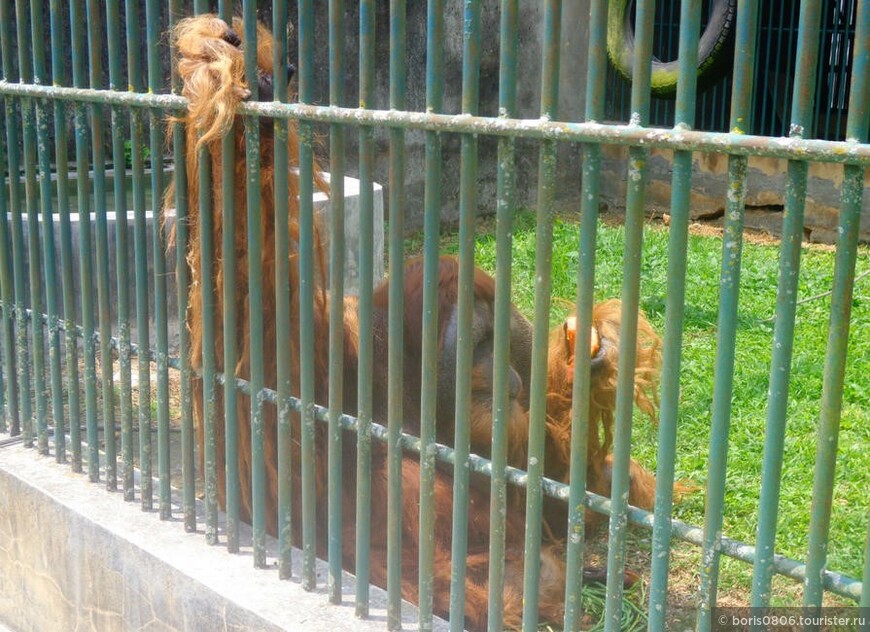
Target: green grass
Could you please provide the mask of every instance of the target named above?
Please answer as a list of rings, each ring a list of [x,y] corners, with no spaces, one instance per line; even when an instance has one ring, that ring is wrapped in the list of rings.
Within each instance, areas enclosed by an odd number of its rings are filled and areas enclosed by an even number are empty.
[[[736,349],[736,358],[723,533],[749,544],[755,540],[765,424],[780,247],[747,241],[744,245]],[[829,568],[857,578],[861,576],[868,511],[867,487],[870,483],[870,277],[855,286],[830,535]],[[830,296],[798,305],[776,547],[778,552],[796,560],[806,556],[822,378],[829,320]],[[682,357],[676,476],[704,488],[707,478],[722,239],[693,235],[689,238],[684,336]],[[640,305],[658,331],[663,331],[667,273],[668,228],[652,224],[645,228]],[[558,219],[554,227],[553,284],[553,301],[551,324],[559,323],[574,300],[576,288],[578,226]],[[521,213],[517,218],[513,244],[513,301],[525,314],[532,316],[535,231],[533,214]],[[601,224],[598,233],[595,279],[595,300],[621,296],[624,227]],[[798,300],[831,290],[835,262],[832,248],[804,248],[800,271]],[[651,469],[656,465],[657,426],[639,418],[633,432],[633,456]],[[727,558],[721,567],[720,590],[742,593],[750,583],[751,567]],[[491,220],[478,227],[475,264],[493,274],[495,268],[495,238]],[[674,509],[675,517],[692,525],[704,525],[704,494],[701,490],[683,499]],[[856,274],[870,270],[870,252],[860,249]],[[784,603],[799,599],[799,591],[786,590],[775,598]],[[456,238],[444,237],[441,252],[457,252]],[[409,248],[420,250],[419,237]]]

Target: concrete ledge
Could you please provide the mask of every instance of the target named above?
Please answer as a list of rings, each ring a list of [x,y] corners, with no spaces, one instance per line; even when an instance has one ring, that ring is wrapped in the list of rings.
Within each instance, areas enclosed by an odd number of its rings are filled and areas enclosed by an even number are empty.
[[[318,591],[306,593],[300,585],[301,551],[294,555],[294,580],[278,581],[274,554],[278,543],[269,539],[269,570],[254,570],[250,548],[231,556],[220,546],[206,546],[203,533],[185,533],[179,516],[170,521],[159,521],[156,512],[141,512],[139,503],[124,502],[121,493],[110,493],[48,457],[40,457],[18,444],[0,448],[0,623],[18,631],[93,630],[101,632],[117,630],[263,630],[327,630],[386,630],[385,592],[372,586],[371,619],[363,621],[354,616],[354,577],[344,574],[342,605],[329,605],[326,596],[326,564],[318,564]],[[404,629],[417,629],[415,607],[403,604]],[[448,629],[443,621],[435,621],[435,630]],[[242,534],[242,542],[250,542],[250,530]]]

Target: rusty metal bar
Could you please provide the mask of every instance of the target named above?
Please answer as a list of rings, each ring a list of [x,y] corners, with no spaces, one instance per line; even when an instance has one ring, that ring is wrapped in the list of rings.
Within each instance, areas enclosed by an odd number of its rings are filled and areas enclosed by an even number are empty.
[[[763,156],[806,161],[870,166],[870,146],[839,141],[761,136],[730,132],[726,133],[650,128],[627,125],[608,125],[597,122],[574,123],[536,119],[505,119],[463,115],[459,117],[437,113],[329,107],[306,104],[246,103],[239,106],[239,114],[280,118],[290,118],[312,122],[341,123],[445,132],[542,139],[546,138],[559,141],[643,146],[649,148],[696,151],[748,156]],[[0,81],[0,96],[26,96],[88,102],[98,101],[111,104],[179,111],[186,107],[186,100],[181,97],[166,94],[156,95],[30,85]]]

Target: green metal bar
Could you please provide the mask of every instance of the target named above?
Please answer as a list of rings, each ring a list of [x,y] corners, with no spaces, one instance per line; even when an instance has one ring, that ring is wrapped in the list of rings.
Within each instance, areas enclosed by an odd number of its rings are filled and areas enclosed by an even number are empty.
[[[790,373],[794,336],[795,314],[797,299],[808,163],[791,161],[788,166],[788,179],[786,185],[773,345],[768,392],[768,403],[757,537],[756,545],[760,554],[754,565],[751,603],[752,607],[763,607],[769,604],[772,574],[771,559],[774,553],[784,446]],[[813,119],[814,88],[819,49],[819,27],[821,15],[821,2],[804,0],[801,5],[797,63],[792,104],[790,136],[800,138],[811,135],[809,129]]]
[[[266,524],[265,435],[261,391],[264,385],[262,256],[263,244],[260,181],[260,122],[254,117],[245,117],[247,233],[250,348],[251,419],[252,471],[252,502],[254,567],[264,568],[266,564],[265,538]],[[258,99],[256,8],[254,0],[247,0],[243,3],[244,25],[244,55],[246,78],[253,100]]]
[[[421,384],[434,380],[438,370],[438,334],[439,232],[441,205],[441,141],[439,133],[429,131],[426,135],[425,147],[424,220],[424,273]],[[421,393],[420,438],[423,447],[420,457],[421,474],[420,511],[418,602],[420,629],[429,632],[433,626],[435,523],[434,488],[436,473],[436,463],[433,449],[436,437],[436,411],[438,394],[434,388],[423,388]],[[443,106],[443,75],[444,7],[443,0],[431,0],[427,5],[426,106],[427,112],[439,112]]]
[[[538,623],[540,568],[539,560],[541,547],[544,462],[545,457],[547,382],[551,292],[553,225],[555,217],[557,146],[554,141],[546,140],[541,143],[538,168],[538,193],[535,254],[535,291],[529,415],[528,470],[524,556],[528,562],[524,566],[523,613],[523,630],[537,630]],[[545,119],[558,118],[558,81],[560,65],[561,0],[549,0],[544,4],[540,116]]]
[[[604,125],[598,122],[575,123],[537,119],[509,119],[416,112],[332,107],[298,103],[291,104],[246,102],[239,106],[239,114],[246,115],[285,118],[325,123],[343,123],[363,126],[396,127],[415,130],[557,140],[561,142],[585,142],[716,153],[746,156],[760,156],[828,163],[870,165],[870,149],[867,145],[814,139],[782,138],[734,133],[654,129],[628,125]],[[166,94],[155,95],[74,88],[51,87],[0,82],[0,96],[29,96],[74,101],[120,104],[137,108],[154,108],[168,111],[182,111],[188,102],[182,97]]]
[[[714,377],[713,408],[704,532],[703,541],[704,547],[700,587],[701,599],[698,623],[698,630],[710,629],[711,621],[711,609],[714,604],[718,579],[719,558],[722,548],[721,526],[724,507],[725,480],[733,384],[736,332],[745,207],[747,159],[742,156],[730,155],[729,160],[729,181],[724,228],[718,324],[717,351]],[[753,73],[756,53],[759,3],[755,0],[745,0],[738,4],[738,19],[735,48],[730,128],[732,133],[739,134],[752,127],[751,108],[754,84]]]
[[[779,103],[780,82],[773,82],[773,92],[772,96],[769,89],[759,91],[762,99],[761,112],[763,117],[758,128],[774,136],[774,116],[775,108],[768,108],[768,101],[769,95],[773,104]],[[773,28],[769,26],[765,29],[768,33],[765,43],[765,59],[770,59],[771,55],[770,49],[773,45],[775,49],[773,68],[781,68],[781,57],[783,50],[788,51],[788,45],[783,45],[783,36],[785,29],[781,27],[775,30],[776,39],[774,43],[773,33],[769,33]],[[767,3],[768,9],[768,24],[773,24],[773,13],[776,7],[775,3]],[[779,24],[784,25],[784,12],[786,8],[786,3],[779,3]],[[765,118],[770,111],[771,120],[769,124],[766,124]],[[786,72],[786,77],[790,77],[790,67]],[[790,31],[788,35],[790,44],[791,35]],[[787,63],[792,63],[789,57]]]
[[[759,29],[759,0],[744,0],[738,3],[738,16],[735,40],[735,51],[732,90],[730,130],[732,134],[743,135],[753,128],[751,117],[756,93],[753,89],[755,85],[754,73],[757,63],[757,44]]]
[[[488,629],[495,631],[502,630],[504,622],[504,579],[507,501],[507,486],[504,472],[508,453],[508,429],[510,421],[509,382],[511,325],[512,312],[511,301],[512,241],[513,219],[516,208],[516,192],[515,141],[510,138],[500,138],[498,149],[496,252],[497,261],[493,343],[493,411],[492,450],[493,474],[491,482],[490,521],[490,561],[488,579]],[[517,102],[518,4],[517,0],[506,0],[501,3],[500,28],[499,108],[501,117],[516,116]]]
[[[58,206],[61,241],[61,268],[63,304],[63,321],[66,328],[65,343],[65,367],[67,379],[68,422],[71,442],[75,445],[81,423],[80,418],[80,391],[77,341],[74,330],[76,319],[76,296],[74,288],[74,267],[72,257],[72,243],[68,180],[68,135],[66,111],[66,103],[54,101],[54,121]],[[51,44],[53,50],[64,50],[64,33],[63,18],[58,0],[53,0],[50,4],[51,28]],[[58,463],[66,460],[66,436],[55,420],[55,450]],[[52,77],[54,85],[60,85],[64,80],[64,61],[62,55],[54,54],[52,58]],[[73,457],[73,471],[81,471],[80,450],[78,460]]]
[[[217,421],[216,417],[215,354],[214,350],[215,332],[214,312],[215,306],[215,294],[213,273],[215,256],[214,252],[213,201],[211,190],[211,157],[208,149],[202,149],[200,155],[198,185],[200,193],[199,197],[200,235],[201,244],[200,253],[200,275],[202,299],[202,374],[203,396],[204,464],[206,542],[210,544],[217,544],[218,539],[217,528],[218,511],[217,488],[217,449],[215,427]]]
[[[390,334],[388,338],[388,512],[387,535],[387,627],[392,630],[401,629],[402,573],[402,521],[403,511],[402,488],[402,469],[403,453],[398,444],[403,420],[404,290],[404,242],[405,188],[404,176],[405,160],[405,138],[403,129],[390,129],[389,192],[389,290],[388,327]],[[390,0],[390,108],[396,110],[406,110],[407,42],[406,0]]]
[[[20,109],[22,130],[25,200],[27,215],[27,253],[31,309],[38,312],[42,312],[42,285],[40,273],[41,267],[38,216],[39,212],[36,188],[36,153],[35,120],[32,100],[27,99],[20,103]],[[24,431],[24,446],[33,447],[34,433],[38,436],[38,448],[45,441],[47,425],[44,340],[44,330],[41,324],[32,323],[31,340],[33,361],[32,370],[36,418],[35,433],[32,420],[25,420]],[[20,80],[24,83],[32,83],[32,67],[30,58],[27,53],[27,47],[19,45],[27,40],[28,12],[23,0],[16,0],[16,21]]]
[[[705,515],[704,555],[701,570],[701,599],[698,629],[703,630],[710,616],[710,609],[715,602],[721,541],[720,537],[724,502],[725,482],[733,380],[738,301],[746,188],[746,160],[742,157],[730,157],[729,162],[729,187],[723,239],[723,256],[720,280],[720,300],[712,414],[712,424]]]
[[[638,315],[645,195],[646,165],[648,150],[643,147],[631,147],[629,151],[625,221],[625,252],[623,262],[624,273],[623,280],[615,421],[614,428],[613,464],[611,494],[612,504],[610,517],[605,618],[605,632],[614,632],[620,628],[623,601],[624,571],[625,560],[630,457]],[[655,1],[637,3],[635,28],[636,36],[631,97],[632,123],[642,127],[648,125],[650,96],[651,60]]]
[[[807,559],[807,574],[803,602],[804,607],[821,608],[823,593],[823,572],[826,565],[837,450],[852,302],[858,239],[864,189],[864,174],[862,169],[846,165],[842,187],[840,220],[831,308],[831,316],[825,360],[824,377],[817,443],[812,508]],[[870,0],[858,2],[858,8],[846,135],[852,142],[866,143],[868,139],[868,123],[870,108],[870,82],[867,75],[870,68]],[[868,597],[866,572],[863,600]]]
[[[845,108],[841,106],[847,103],[846,96],[848,86],[844,76],[845,72],[841,71],[839,74],[839,85],[835,99],[837,113],[835,125],[834,129],[838,130],[842,129],[844,110]],[[856,29],[858,18],[857,12],[858,8],[858,3],[851,3],[848,5],[849,13],[845,20],[844,33],[843,38],[848,41],[861,41],[856,39],[857,33]],[[846,124],[848,128],[848,112],[846,112]],[[853,68],[854,66],[854,52],[853,54]],[[837,138],[839,140],[839,132]],[[848,132],[846,136],[848,139]]]
[[[372,328],[373,294],[373,174],[375,162],[373,128],[362,126],[359,131],[359,144],[360,212],[358,324],[359,328],[357,415],[358,419],[357,446],[356,532],[355,565],[356,577],[355,612],[358,617],[367,618],[369,613],[369,598],[371,523],[371,457],[372,393],[373,339]],[[364,112],[373,105],[375,93],[375,20],[376,10],[374,0],[362,0],[360,4],[359,49],[359,111]]]
[[[6,402],[6,386],[3,375],[6,370],[2,364],[0,364],[0,433],[7,433],[7,424],[6,419],[7,415]],[[9,308],[5,308],[4,313],[8,312]],[[5,241],[2,247],[7,248]],[[5,340],[1,346],[5,348]],[[5,230],[1,235],[6,236]],[[4,324],[5,325],[6,320],[4,315]],[[4,255],[7,253],[4,249]]]
[[[299,251],[300,356],[302,416],[302,436],[301,447],[302,457],[303,587],[306,591],[316,588],[315,563],[317,536],[315,506],[315,423],[313,407],[314,403],[314,348],[314,266],[313,153],[314,131],[311,123],[303,122],[300,126],[300,149],[299,222],[300,228]],[[313,1],[306,0],[299,3],[298,13],[299,51],[299,102],[309,102],[313,100],[314,80]]]
[[[103,121],[105,116],[104,105],[94,104],[90,108],[91,120],[95,225],[96,231],[96,277],[98,300],[98,316],[100,339],[100,356],[103,427],[103,437],[106,459],[106,484],[109,491],[117,490],[117,454],[116,450],[113,377],[113,360],[109,340],[111,336],[111,315],[109,281],[108,237],[106,207],[105,149],[103,127]],[[101,4],[93,0],[87,0],[86,14],[88,23],[89,77],[90,88],[100,88],[103,81],[102,62],[103,49],[100,16]]]
[[[340,421],[343,403],[344,345],[344,298],[345,238],[344,231],[345,203],[344,199],[345,143],[344,129],[337,124],[330,127],[330,217],[329,240],[330,251],[329,374],[329,434],[328,457],[329,483],[328,512],[328,559],[329,565],[328,586],[329,602],[337,604],[342,602],[342,506],[343,490],[342,467],[342,432]],[[330,105],[344,105],[345,64],[344,60],[345,24],[345,6],[342,0],[329,0],[329,75]]]
[[[149,296],[147,260],[146,222],[143,153],[143,112],[133,110],[131,114],[131,157],[134,221],[134,245],[137,341],[139,347],[146,349],[150,347],[149,328]],[[137,385],[138,398],[139,462],[141,474],[141,503],[143,510],[151,510],[153,506],[151,419],[150,404],[151,400],[150,361],[144,354],[139,356]],[[127,52],[129,87],[131,92],[141,93],[145,91],[144,73],[139,62],[141,45],[138,27],[141,21],[139,0],[130,0],[126,2]]]
[[[162,210],[163,185],[163,114],[152,109],[150,113],[150,147],[154,284],[154,304],[156,340],[158,460],[159,492],[159,513],[162,520],[171,518],[171,499],[169,425],[169,407],[168,346],[166,245],[163,232],[164,218]],[[158,0],[146,0],[147,63],[148,73],[148,92],[153,93],[162,89],[159,49],[160,27]]]
[[[51,154],[49,144],[49,121],[46,101],[39,100],[35,104],[40,200],[43,216],[42,224],[46,310],[48,317],[48,343],[52,406],[52,420],[56,436],[64,433],[64,419],[61,358],[57,288],[56,250],[54,236],[53,209],[51,198]],[[34,43],[44,41],[42,4],[31,3],[30,8],[31,38]],[[48,80],[44,46],[33,46],[34,81],[44,85]],[[38,448],[41,454],[48,454],[48,434],[47,427],[43,426],[38,434]]]
[[[26,255],[23,234],[20,174],[19,131],[18,117],[13,98],[4,98],[9,182],[9,204],[12,215],[11,235],[14,288],[14,310],[16,322],[16,338],[17,356],[15,380],[18,386],[20,416],[18,422],[12,424],[10,431],[13,436],[21,433],[24,428],[32,424],[31,378],[27,326],[25,315],[26,299],[25,268],[24,264]],[[0,4],[0,50],[2,54],[3,77],[5,81],[17,81],[14,69],[11,28],[12,21],[10,0],[3,0]],[[79,442],[79,467],[81,462]]]
[[[823,134],[827,137],[831,120],[832,110],[836,110],[833,101],[837,98],[833,89],[836,81],[837,73],[830,67],[826,72],[823,66],[816,74],[816,82],[815,95],[822,95],[823,88],[827,86],[826,103],[817,103],[812,112],[812,128],[816,134]],[[832,7],[826,6],[824,11],[829,15],[833,14],[831,24],[820,24],[820,28],[817,32],[817,38],[823,55],[829,56],[829,61],[833,63],[836,49],[835,42],[844,41],[845,36],[840,29],[840,24],[843,20],[842,9],[847,9],[851,3],[846,3],[844,7],[836,4]],[[822,47],[824,42],[830,43],[830,47],[827,51]],[[824,116],[824,127],[820,130],[820,122]]]
[[[459,228],[459,271],[458,286],[456,376],[454,445],[456,460],[453,475],[453,513],[451,547],[451,583],[449,609],[451,630],[458,631],[464,628],[469,480],[468,461],[470,449],[470,377],[472,366],[471,326],[473,313],[474,239],[477,206],[478,168],[477,138],[465,134],[461,139],[460,209]],[[462,88],[462,113],[476,115],[479,103],[480,43],[480,6],[476,3],[466,3],[464,8]]]
[[[862,581],[826,569],[823,576],[825,590],[856,601],[861,599]],[[723,536],[719,543],[720,553],[749,564],[753,563],[756,556],[756,550],[754,546]],[[801,583],[806,577],[806,566],[802,563],[777,554],[774,558],[774,569],[778,573]],[[704,530],[673,519],[673,537],[697,546],[703,546]],[[549,497],[567,501],[570,495],[570,486],[544,477],[542,484],[544,494]],[[654,525],[654,513],[630,506],[627,517],[629,523],[651,530]],[[591,510],[604,514],[610,514],[611,500],[589,492],[583,502]],[[492,461],[471,453],[468,460],[470,471],[492,476]],[[418,456],[422,452],[422,443],[418,437],[402,433],[400,442],[403,449]],[[526,486],[527,476],[525,471],[509,466],[505,468],[508,483],[522,488]],[[436,443],[434,447],[435,458],[440,462],[451,465],[456,463],[454,449]],[[360,428],[360,420],[344,413],[341,417],[342,428],[346,431],[358,433]],[[387,428],[373,422],[370,426],[370,437],[382,442],[387,442]],[[316,404],[313,408],[316,421],[328,422],[328,409]],[[263,401],[277,405],[277,391],[265,387],[262,391]],[[249,382],[240,378],[230,378],[240,392],[248,395],[250,391]],[[301,412],[301,400],[292,396],[288,402],[293,412]],[[172,368],[180,369],[182,359],[174,357],[168,362]],[[225,384],[228,378],[219,373],[216,377],[218,383]],[[83,331],[81,327],[74,327],[75,335],[82,337]],[[138,355],[140,349],[134,344],[132,350],[133,355]],[[31,317],[31,310],[25,310],[25,320]],[[118,340],[113,339],[113,348],[117,349]],[[44,314],[39,316],[46,323],[48,319]]]
[[[190,347],[189,333],[186,324],[190,275],[186,258],[189,238],[188,199],[186,164],[186,141],[183,127],[177,124],[173,129],[173,143],[176,222],[175,242],[176,256],[176,279],[179,329],[180,376],[181,440],[183,491],[182,503],[185,531],[196,532],[196,491],[195,486],[196,470],[194,450],[195,439],[192,410]],[[179,0],[170,0],[170,31],[180,13]],[[181,89],[180,78],[173,72],[173,91],[177,93]]]
[[[670,557],[671,524],[680,386],[680,371],[685,302],[685,288],[687,264],[689,214],[692,170],[692,152],[679,151],[674,153],[670,211],[671,217],[668,251],[668,287],[666,293],[665,336],[659,420],[655,506],[657,520],[654,528],[648,628],[650,632],[665,628],[668,590],[668,576]],[[695,123],[697,62],[701,15],[701,0],[681,3],[679,48],[680,72],[678,79],[675,118],[675,128],[690,129]]]
[[[274,124],[274,185],[276,282],[276,337],[278,412],[278,498],[279,574],[282,579],[291,578],[292,572],[292,422],[290,407],[287,401],[292,392],[292,351],[293,346],[291,324],[289,197],[289,181],[288,121],[276,120]],[[284,102],[288,101],[286,62],[288,58],[286,37],[276,37],[274,44],[274,75],[273,82],[276,99]],[[285,0],[277,0],[273,5],[273,33],[287,33],[287,9]],[[227,388],[226,393],[236,389]]]
[[[118,359],[120,380],[119,407],[121,434],[122,470],[122,485],[125,501],[134,501],[133,417],[131,373],[130,338],[130,301],[128,259],[128,231],[126,189],[126,170],[124,148],[124,115],[120,106],[113,106],[111,111],[113,179],[114,191],[115,224],[118,331],[119,344]],[[122,90],[120,12],[118,0],[109,0],[106,4],[106,17],[109,70],[109,87],[113,90]]]
[[[206,540],[208,544],[218,544],[217,458],[216,426],[215,337],[214,311],[216,299],[214,285],[214,242],[211,156],[208,148],[202,148],[200,152],[198,182],[199,195],[200,273],[202,304],[202,371],[203,423],[205,510]],[[209,11],[208,1],[194,0],[194,12],[199,15]]]
[[[238,410],[236,389],[226,387],[223,391],[224,399],[224,425],[226,488],[226,531],[228,552],[239,553],[240,499],[238,432]],[[237,257],[234,230],[224,229],[222,233],[221,251],[223,275],[223,332],[235,332],[237,328]],[[235,226],[237,216],[235,206],[236,179],[235,175],[236,153],[235,141],[236,131],[234,122],[232,130],[221,141],[222,227]],[[237,363],[237,336],[224,334],[223,339],[223,364],[225,372],[233,373]],[[220,14],[226,23],[232,25],[232,2],[222,2]],[[275,195],[276,215],[279,215],[278,205],[284,201]],[[274,33],[286,33],[286,25],[283,30],[275,28]],[[276,168],[276,191],[278,186],[279,169]],[[276,18],[283,13],[277,10],[272,13]],[[276,38],[276,54],[278,45],[283,38]],[[276,160],[280,146],[276,142]],[[285,308],[279,299],[279,308]],[[289,351],[288,346],[283,348],[285,353]]]
[[[797,36],[797,29],[795,23],[799,15],[799,11],[791,10],[788,15],[789,21],[789,44],[791,45],[795,40]],[[791,109],[792,103],[783,95],[782,100],[784,105],[783,106],[782,120],[783,126],[780,130],[774,130],[780,135],[785,136],[787,132],[785,128],[785,118],[791,116]],[[794,76],[793,67],[796,61],[794,55],[789,54],[785,56],[785,77],[791,78]],[[787,90],[790,84],[786,83],[783,87],[783,93]],[[790,87],[794,90],[794,81]],[[778,98],[775,104],[780,100]]]
[[[14,320],[15,316],[13,266],[8,220],[7,196],[4,191],[0,198],[0,244],[2,248],[0,255],[0,294],[2,294],[2,332],[3,362],[5,374],[5,403],[8,407],[0,416],[0,432],[10,432],[20,426],[17,376],[15,374],[15,339]],[[65,442],[61,439],[56,449],[57,459],[63,459]],[[6,169],[5,156],[0,155],[0,168]]]
[[[74,104],[78,212],[80,231],[80,277],[82,300],[82,323],[84,331],[84,370],[87,438],[88,448],[88,474],[92,482],[99,481],[99,447],[98,442],[96,377],[95,358],[96,352],[95,343],[94,300],[92,239],[89,195],[87,185],[88,163],[88,138],[87,113],[84,104]],[[70,5],[70,19],[72,27],[72,50],[73,82],[76,87],[83,87],[86,82],[86,59],[83,27],[86,23],[85,8],[82,0],[73,0]]]
[[[588,416],[590,392],[591,353],[589,337],[581,335],[575,338],[574,380],[571,441],[570,490],[568,501],[568,538],[566,554],[566,588],[564,629],[578,630],[582,620],[582,572],[584,565],[585,527],[585,510],[584,506],[587,471],[588,433]],[[580,224],[576,311],[579,331],[591,331],[594,299],[594,272],[600,192],[600,173],[601,149],[599,145],[591,144],[583,146],[583,170]],[[585,113],[586,121],[602,120],[605,115],[605,83],[607,75],[606,36],[607,9],[603,2],[590,4],[590,15]]]

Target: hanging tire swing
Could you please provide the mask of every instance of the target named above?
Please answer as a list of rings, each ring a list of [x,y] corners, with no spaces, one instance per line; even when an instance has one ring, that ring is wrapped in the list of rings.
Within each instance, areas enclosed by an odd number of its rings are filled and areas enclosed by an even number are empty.
[[[725,64],[730,62],[737,5],[737,0],[713,0],[710,9],[707,24],[699,40],[698,61],[698,86],[701,91],[722,76],[717,71]],[[612,0],[609,4],[607,30],[607,52],[612,64],[620,75],[630,82],[632,77],[634,58],[634,29],[631,8],[634,0]],[[679,59],[663,62],[653,57],[652,62],[651,89],[653,96],[661,98],[674,98],[676,93]]]

